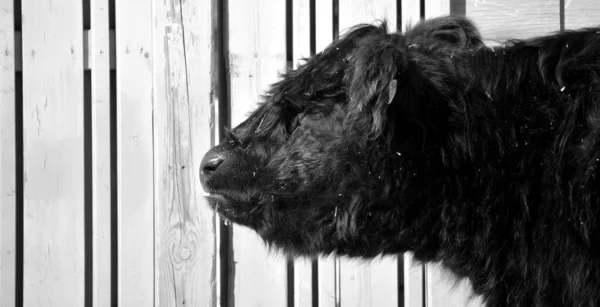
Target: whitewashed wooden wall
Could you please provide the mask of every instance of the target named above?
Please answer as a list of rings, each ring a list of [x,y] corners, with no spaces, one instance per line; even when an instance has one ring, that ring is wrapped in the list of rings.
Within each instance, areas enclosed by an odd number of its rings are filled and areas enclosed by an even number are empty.
[[[299,60],[323,49],[341,32],[352,25],[386,19],[391,29],[403,28],[419,19],[450,14],[466,14],[479,25],[488,43],[599,24],[600,2],[591,0],[554,1],[454,0],[423,1],[413,0],[319,0],[255,1],[101,0],[77,1],[0,0],[0,306],[318,306],[322,307],[347,306],[481,306],[481,299],[473,297],[467,281],[458,282],[439,266],[415,263],[409,254],[363,262],[344,258],[290,259],[266,250],[253,231],[225,224],[205,205],[197,173],[203,154],[218,141],[224,128],[241,123],[268,87],[286,67],[295,67]]]

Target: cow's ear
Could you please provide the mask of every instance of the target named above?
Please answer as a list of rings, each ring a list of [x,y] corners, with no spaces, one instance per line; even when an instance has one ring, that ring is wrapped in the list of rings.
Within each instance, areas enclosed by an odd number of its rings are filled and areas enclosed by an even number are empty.
[[[349,107],[348,116],[354,120],[370,120],[368,129],[370,137],[377,137],[383,130],[385,114],[385,110],[389,104],[393,102],[398,86],[397,76],[406,68],[406,56],[402,48],[404,44],[402,36],[395,34],[386,34],[379,36],[367,37],[359,41],[355,50],[350,58],[347,76]]]
[[[459,16],[446,16],[425,20],[420,22],[411,28],[407,29],[406,34],[407,38],[411,41],[417,43],[422,40],[428,40],[428,44],[435,43],[443,44],[449,47],[461,49],[467,49],[478,48],[484,45],[482,38],[475,24],[467,18]]]

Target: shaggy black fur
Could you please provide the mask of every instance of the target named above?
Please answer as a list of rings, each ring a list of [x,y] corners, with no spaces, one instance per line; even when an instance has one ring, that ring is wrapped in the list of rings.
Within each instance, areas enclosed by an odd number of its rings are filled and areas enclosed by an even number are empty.
[[[461,17],[445,17],[422,22],[403,33],[388,33],[385,26],[358,26],[275,84],[257,110],[205,156],[200,174],[204,188],[211,193],[210,204],[224,217],[253,229],[268,243],[296,255],[335,254],[367,258],[382,254],[398,254],[411,250],[419,261],[440,261],[459,276],[469,278],[477,294],[482,294],[488,306],[600,306],[600,202],[600,28],[571,31],[523,41],[512,41],[495,48],[484,47],[475,25]]]

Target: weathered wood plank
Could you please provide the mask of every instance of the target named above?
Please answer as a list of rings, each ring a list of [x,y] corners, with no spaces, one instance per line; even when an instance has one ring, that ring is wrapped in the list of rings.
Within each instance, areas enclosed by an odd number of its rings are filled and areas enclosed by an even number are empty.
[[[460,280],[450,272],[438,264],[428,264],[426,267],[426,271],[428,284],[427,295],[427,307],[479,307],[484,305],[480,297],[473,294],[471,284],[468,280]]]
[[[94,32],[93,28],[90,30],[84,30],[83,35],[83,66],[85,70],[89,69],[94,65],[90,62],[94,61],[92,59],[94,50],[98,49],[93,46],[94,36],[93,32]],[[16,71],[22,71],[22,57],[22,35],[21,31],[17,31],[14,35],[15,35],[15,52],[16,61],[15,59]],[[109,50],[104,51],[109,58],[110,69],[116,69],[115,48],[115,30],[109,30],[108,35],[110,43],[109,46]]]
[[[380,21],[387,20],[388,28],[393,31],[397,28],[397,17],[396,0],[339,0],[339,26],[340,34],[345,33],[350,28],[360,23],[376,24]]]
[[[285,1],[260,1],[230,0],[228,4],[229,48],[229,64],[231,91],[231,126],[235,127],[255,108],[256,102],[262,100],[260,96],[269,85],[278,79],[278,73],[284,70],[286,64]],[[267,250],[254,231],[233,225],[234,296],[235,306],[285,306],[287,302],[287,277],[286,262],[284,258]]]
[[[515,38],[526,38],[560,30],[560,9],[558,1],[536,0],[529,1],[515,0],[492,0],[488,1],[466,0],[466,15],[476,23],[480,30],[485,41],[491,43],[496,43]]]
[[[305,59],[311,56],[310,49],[310,0],[293,0],[292,4],[293,20],[292,18],[293,32],[293,48],[292,52],[293,68],[296,68],[303,63]],[[308,307],[312,306],[312,267],[310,259],[298,259],[294,261],[294,307]]]
[[[401,19],[402,25],[400,25],[400,30],[404,31],[410,26],[414,25],[420,20],[421,6],[421,1],[417,0],[401,0]]]
[[[600,1],[594,0],[572,0],[568,1],[565,1],[565,19],[564,21],[565,29],[576,29],[584,27],[600,26]]]
[[[341,306],[382,306],[398,306],[397,267],[398,262],[396,257],[376,258],[369,262],[365,262],[352,259],[341,258],[341,279],[340,284]]]
[[[336,307],[339,303],[336,293],[336,274],[335,266],[337,261],[334,257],[318,258],[318,282],[317,289],[318,303],[320,307]],[[329,0],[315,1],[315,46],[316,52],[320,52],[326,48],[333,41],[333,1]]]
[[[315,41],[316,53],[321,51],[330,44],[333,38],[333,4],[332,0],[320,0],[315,2],[315,29],[316,27],[315,36]]]
[[[15,135],[15,58],[13,1],[1,1],[0,6],[0,306],[15,306],[15,277],[16,225],[16,165],[15,148],[16,144]]]
[[[414,260],[411,253],[405,253],[403,261],[404,269],[404,306],[409,307],[421,307],[425,306],[424,297],[424,286],[424,265]]]
[[[92,209],[93,229],[92,233],[93,247],[92,296],[93,300],[92,305],[96,307],[111,306],[111,261],[111,248],[116,242],[111,242],[111,131],[110,118],[111,114],[110,71],[110,52],[109,15],[109,0],[92,0],[90,4],[91,16],[91,28],[95,30],[90,35],[89,62],[92,67],[91,104],[92,132]]]
[[[116,1],[116,26],[118,30],[116,34],[117,78],[117,134],[118,202],[117,206],[118,224],[118,306],[154,306],[154,210],[153,187],[153,124],[152,75],[153,71],[152,36],[152,2],[144,0],[130,0],[128,1]]]
[[[394,256],[369,263],[360,262],[356,260],[340,259],[339,285],[340,301],[343,306],[397,306],[397,285],[398,279],[397,260]],[[396,23],[396,1],[388,0],[384,1],[362,0],[339,0],[339,28],[342,35],[348,28],[361,23],[368,23],[377,24],[378,21],[387,20],[388,28],[393,31],[397,28]]]
[[[24,206],[24,285],[23,306],[82,306],[84,302],[84,204],[83,73],[83,46],[82,1],[66,0],[58,2],[23,1],[22,5],[23,53],[23,86]]]
[[[173,1],[154,1],[154,34],[155,38],[154,71],[154,106],[155,156],[156,178],[155,183],[157,236],[156,243],[157,266],[156,271],[157,299],[156,306],[217,306],[216,295],[216,273],[215,224],[214,213],[205,202],[198,177],[198,171],[203,154],[214,144],[213,105],[211,98],[212,81],[211,64],[211,50],[213,43],[211,36],[213,21],[210,1]]]

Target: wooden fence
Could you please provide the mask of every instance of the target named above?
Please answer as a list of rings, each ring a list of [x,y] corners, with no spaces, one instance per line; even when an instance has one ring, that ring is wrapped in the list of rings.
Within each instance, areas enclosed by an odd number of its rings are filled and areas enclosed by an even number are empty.
[[[296,65],[298,60],[321,50],[342,30],[354,24],[386,18],[391,28],[401,28],[422,18],[448,14],[465,14],[475,20],[490,43],[510,37],[523,37],[595,24],[600,12],[600,2],[593,0],[461,0],[294,0],[278,1],[256,0],[125,0],[77,0],[22,1],[0,0],[0,306],[419,306],[480,306],[479,298],[471,298],[467,282],[454,284],[452,277],[438,267],[413,263],[410,256],[381,258],[369,264],[349,259],[288,260],[280,254],[268,252],[253,231],[225,224],[205,205],[197,173],[203,154],[220,139],[223,129],[240,123],[283,69]]]

